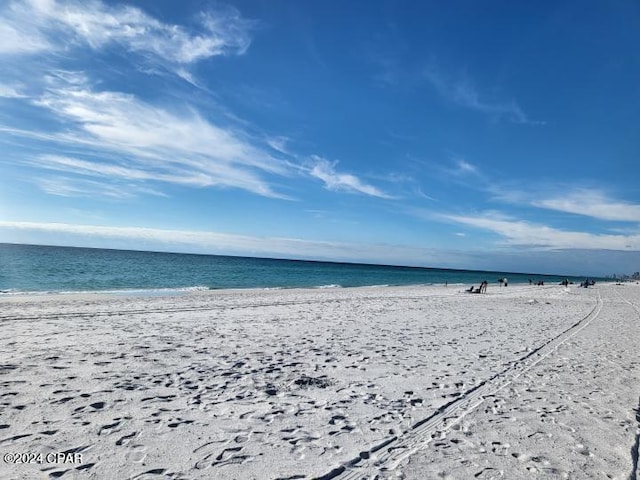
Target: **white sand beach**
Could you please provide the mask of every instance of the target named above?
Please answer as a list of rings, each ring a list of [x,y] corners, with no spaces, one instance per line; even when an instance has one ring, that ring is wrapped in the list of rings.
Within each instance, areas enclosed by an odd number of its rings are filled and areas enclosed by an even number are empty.
[[[638,475],[640,368],[640,284],[604,285],[591,288],[519,285],[502,288],[491,284],[486,295],[463,294],[463,286],[213,291],[161,297],[98,295],[5,296],[0,300],[0,451],[5,457],[0,466],[1,479],[357,479],[590,478],[635,479]]]

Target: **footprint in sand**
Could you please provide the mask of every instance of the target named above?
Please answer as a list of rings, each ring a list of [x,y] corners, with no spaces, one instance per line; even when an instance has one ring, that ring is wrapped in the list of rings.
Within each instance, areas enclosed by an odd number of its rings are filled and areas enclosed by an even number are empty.
[[[114,443],[118,446],[126,445],[131,442],[129,441],[133,438],[139,433],[137,432],[133,432],[131,433],[123,436]]]
[[[143,445],[132,445],[126,455],[126,461],[133,463],[142,463],[146,459],[147,455],[146,450],[148,448]]]
[[[474,477],[475,478],[483,480],[493,480],[501,478],[505,478],[503,472],[495,468],[487,467],[480,471],[475,474]]]
[[[98,432],[98,435],[108,435],[115,432],[120,430],[121,428],[120,426],[122,422],[120,421],[115,421],[114,423],[103,425]]]
[[[525,462],[529,461],[531,458],[529,455],[525,454],[517,453],[518,452],[513,452],[511,455],[517,460],[524,463]]]

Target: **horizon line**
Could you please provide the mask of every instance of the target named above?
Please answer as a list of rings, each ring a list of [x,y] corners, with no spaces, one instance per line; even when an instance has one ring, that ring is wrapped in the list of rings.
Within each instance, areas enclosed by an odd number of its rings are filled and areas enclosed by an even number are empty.
[[[208,253],[201,253],[180,251],[158,250],[147,250],[126,248],[98,247],[92,247],[73,245],[60,245],[29,243],[0,242],[1,245],[64,248],[71,248],[114,251],[129,252],[166,254],[181,255],[190,255],[220,257],[252,259],[312,263],[323,263],[339,265],[368,266],[392,268],[401,268],[421,270],[440,270],[456,272],[469,272],[526,275],[550,277],[587,278],[605,279],[608,277],[588,275],[576,275],[544,273],[491,270],[483,270],[452,268],[389,264],[352,261],[328,260],[297,258],[274,257]]]

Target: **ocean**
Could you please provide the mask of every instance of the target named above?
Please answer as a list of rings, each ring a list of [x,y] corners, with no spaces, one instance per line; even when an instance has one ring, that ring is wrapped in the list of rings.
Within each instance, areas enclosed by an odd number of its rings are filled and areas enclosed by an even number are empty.
[[[529,279],[559,283],[564,277],[549,275],[375,265],[208,255],[31,245],[0,244],[0,296],[23,293],[96,292],[114,293],[135,292],[160,295],[198,290],[235,288],[328,288],[393,285],[478,284],[484,280],[494,283],[506,276],[510,283],[528,283]],[[579,282],[584,279],[568,278]]]

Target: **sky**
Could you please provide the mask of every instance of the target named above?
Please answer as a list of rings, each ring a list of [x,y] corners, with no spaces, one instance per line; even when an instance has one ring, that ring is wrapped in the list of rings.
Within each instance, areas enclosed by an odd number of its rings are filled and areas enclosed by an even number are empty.
[[[640,270],[640,6],[637,1],[356,1],[266,0],[218,2],[199,0],[114,1],[10,0],[0,3],[0,242],[153,250],[576,275],[629,274]]]

